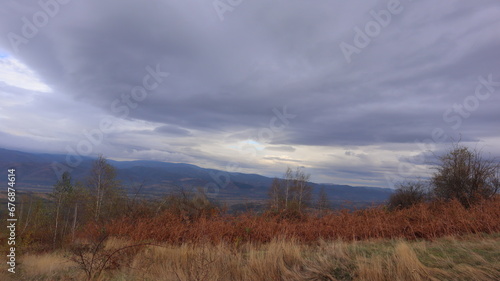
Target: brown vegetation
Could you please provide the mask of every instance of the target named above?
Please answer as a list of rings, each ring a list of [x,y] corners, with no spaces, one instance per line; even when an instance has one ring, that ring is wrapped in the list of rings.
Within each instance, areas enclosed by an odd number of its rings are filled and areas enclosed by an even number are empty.
[[[193,193],[181,189],[161,200],[142,200],[125,196],[116,180],[113,168],[101,156],[97,161],[86,185],[79,183],[73,185],[68,173],[56,184],[50,200],[28,196],[21,196],[18,237],[16,242],[17,254],[21,262],[15,280],[353,280],[458,280],[498,280],[500,269],[500,198],[496,173],[478,186],[484,187],[487,181],[493,193],[478,193],[476,188],[463,198],[464,191],[448,196],[439,196],[439,186],[435,184],[432,199],[424,190],[426,185],[415,183],[402,184],[387,206],[379,206],[353,211],[345,210],[329,211],[326,193],[319,197],[316,209],[311,206],[311,189],[307,184],[307,175],[298,169],[295,174],[289,169],[284,180],[276,180],[270,190],[269,209],[262,214],[248,213],[230,215],[207,197],[201,189]],[[472,241],[455,243],[464,237],[475,237]],[[6,248],[6,235],[1,235],[0,242]],[[11,277],[0,274],[0,281]]]
[[[125,237],[134,241],[157,241],[178,244],[189,242],[204,242],[209,241],[214,243],[225,242],[233,243],[250,242],[269,242],[275,238],[286,238],[309,243],[324,239],[358,240],[378,238],[398,238],[415,239],[419,238],[432,239],[449,235],[460,235],[476,233],[492,233],[500,231],[500,197],[489,200],[485,200],[469,208],[465,208],[459,201],[423,203],[415,205],[406,209],[391,211],[382,206],[351,212],[347,211],[331,212],[320,217],[312,215],[279,213],[269,213],[262,215],[245,214],[236,216],[220,214],[207,215],[194,220],[186,220],[167,211],[155,217],[130,219],[126,217],[114,220],[104,226],[105,231],[112,236]],[[103,226],[90,223],[78,235],[82,238],[98,235],[103,230]]]

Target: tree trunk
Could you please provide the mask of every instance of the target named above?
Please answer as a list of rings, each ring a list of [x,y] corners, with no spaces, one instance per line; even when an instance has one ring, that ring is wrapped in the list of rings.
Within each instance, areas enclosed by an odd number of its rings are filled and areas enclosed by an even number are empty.
[[[74,214],[72,230],[72,240],[71,240],[73,244],[75,233],[76,225],[78,210],[78,203],[75,203],[75,207]]]
[[[59,216],[59,212],[62,199],[62,195],[59,195],[59,197],[57,203],[56,211],[55,226],[53,241],[53,247],[55,250],[56,246],[57,234],[58,230]]]

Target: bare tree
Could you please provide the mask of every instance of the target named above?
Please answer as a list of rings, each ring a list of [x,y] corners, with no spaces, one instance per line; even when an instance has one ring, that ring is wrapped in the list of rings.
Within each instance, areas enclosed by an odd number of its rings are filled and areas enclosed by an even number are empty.
[[[481,152],[476,149],[472,150],[465,146],[455,144],[449,152],[437,158],[439,162],[435,168],[436,170],[431,180],[434,187],[434,193],[438,198],[447,199],[457,198],[464,206],[468,207],[479,199],[484,198],[490,198],[499,192],[499,172],[500,166],[499,162],[494,159],[484,159]]]
[[[331,207],[331,203],[325,190],[324,186],[322,186],[319,191],[318,196],[317,204],[317,208],[322,212],[329,209]]]
[[[308,183],[310,175],[304,173],[301,169],[297,168],[292,177],[293,186],[292,190],[293,196],[293,201],[297,206],[298,210],[301,211],[311,203],[312,197],[312,187]]]
[[[309,175],[305,174],[299,167],[294,171],[288,167],[282,179],[275,178],[268,192],[269,198],[269,205],[271,209],[280,210],[296,209],[301,212],[308,204],[309,206],[312,196],[312,188],[308,183]]]
[[[116,172],[113,166],[111,166],[103,156],[99,154],[98,158],[94,162],[87,180],[87,184],[91,193],[91,196],[94,200],[94,218],[97,222],[101,217],[103,207],[109,207],[109,205],[115,202],[120,193],[119,188],[119,183],[116,179]]]
[[[282,181],[282,183],[284,190],[284,199],[285,203],[284,208],[287,209],[288,209],[291,195],[291,191],[293,187],[293,172],[291,168],[289,167],[288,167],[285,173],[284,178]]]
[[[285,209],[284,208],[285,203],[284,200],[285,197],[284,192],[284,187],[281,180],[277,178],[275,178],[272,183],[268,193],[269,199],[269,208],[275,210]]]
[[[409,181],[403,182],[398,184],[394,193],[389,197],[388,207],[391,209],[398,209],[407,208],[419,203],[424,202],[428,196],[428,183],[420,180],[418,181]]]
[[[21,197],[21,209],[19,222],[20,221],[24,222],[24,225],[22,230],[21,235],[23,235],[28,227],[30,222],[32,208],[33,202],[33,193],[31,192],[26,193],[28,194],[23,194]],[[23,220],[23,212],[24,206],[26,203],[26,199],[27,201],[29,197],[29,204],[27,214]]]
[[[175,190],[169,195],[165,199],[158,207],[157,214],[161,209],[162,207],[166,207],[171,212],[182,217],[187,221],[191,221],[199,218],[205,216],[205,217],[217,214],[222,210],[218,204],[218,203],[208,197],[203,188],[200,187],[187,190],[183,187],[177,186]]]
[[[60,215],[61,211],[65,212],[64,208],[73,191],[73,187],[71,183],[71,176],[69,172],[64,172],[61,179],[54,185],[54,189],[52,195],[54,199],[55,207],[55,221],[53,241],[53,247],[56,248],[57,236],[59,231]]]

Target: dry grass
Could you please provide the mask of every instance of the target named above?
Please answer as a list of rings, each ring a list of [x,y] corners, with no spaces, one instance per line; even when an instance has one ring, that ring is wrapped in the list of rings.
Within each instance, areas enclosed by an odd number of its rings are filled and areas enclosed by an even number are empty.
[[[95,280],[190,280],[222,281],[227,280],[255,281],[282,280],[364,280],[368,281],[397,280],[405,281],[438,280],[500,280],[500,235],[471,235],[459,238],[448,237],[430,241],[382,240],[349,242],[320,240],[314,246],[291,240],[275,239],[268,243],[260,244],[246,243],[236,246],[225,243],[215,244],[210,243],[174,245],[168,244],[144,247],[136,253],[130,265],[104,272]],[[85,280],[85,276],[72,264],[67,262],[62,252],[43,255],[27,255],[23,257],[20,272],[15,280]],[[126,246],[133,242],[120,239],[109,239],[106,244],[106,248],[112,249]]]
[[[28,275],[35,274],[40,274],[49,276],[57,272],[63,271],[74,266],[74,264],[69,261],[58,253],[49,253],[45,254],[33,255],[28,255],[23,258],[21,262],[23,267]]]
[[[103,225],[88,224],[77,235],[77,244],[49,254],[23,247],[19,254],[18,272],[14,277],[4,272],[0,273],[0,280],[86,280],[86,276],[95,276],[94,280],[205,280],[365,280],[369,281],[388,280],[500,280],[500,197],[493,200],[485,201],[466,210],[457,201],[415,205],[409,209],[390,211],[380,207],[351,212],[342,211],[320,216],[284,213],[259,215],[247,214],[232,216],[215,213],[205,217],[187,220],[181,216],[166,212],[155,217],[141,218],[121,218]],[[102,270],[93,268],[92,275],[83,271],[88,265],[82,265],[81,260],[93,260],[102,265]],[[104,247],[93,250],[96,241],[105,241]],[[149,246],[128,247],[149,242]]]
[[[80,280],[80,274],[82,278],[84,276],[77,272],[76,264],[70,261],[67,257],[66,253],[62,252],[51,252],[53,253],[35,254],[29,254],[23,255],[17,265],[15,274],[3,272],[0,275],[0,280],[68,280]]]

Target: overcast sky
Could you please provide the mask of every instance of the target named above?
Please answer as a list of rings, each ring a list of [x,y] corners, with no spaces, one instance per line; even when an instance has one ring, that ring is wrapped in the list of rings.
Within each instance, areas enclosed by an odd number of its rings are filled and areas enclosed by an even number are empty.
[[[500,156],[500,2],[496,0],[460,1],[403,0],[361,1],[331,0],[241,0],[114,0],[59,0],[19,1],[0,0],[0,147],[37,152],[89,154],[93,156],[101,153],[110,158],[120,160],[144,159],[189,163],[204,167],[275,176],[282,175],[287,166],[303,168],[317,182],[388,187],[391,179],[429,175],[428,162],[433,160],[427,150],[448,146],[450,137]]]

